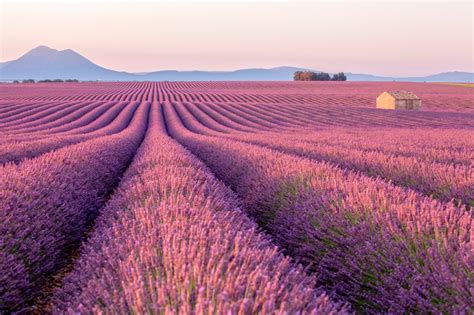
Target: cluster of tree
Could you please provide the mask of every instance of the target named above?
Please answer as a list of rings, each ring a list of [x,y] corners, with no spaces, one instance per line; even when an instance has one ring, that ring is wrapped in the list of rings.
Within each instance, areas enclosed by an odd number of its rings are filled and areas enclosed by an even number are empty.
[[[35,80],[31,79],[24,79],[26,80],[22,80],[21,83],[35,83]],[[18,84],[16,83],[20,83],[20,81],[16,80],[13,81],[13,83]]]
[[[52,80],[48,79],[43,79],[45,80],[38,80],[37,83],[60,83],[64,82],[63,80],[59,79]]]
[[[21,83],[54,83],[73,82],[79,82],[79,80],[75,79],[68,79],[64,80],[60,79],[56,79],[52,80],[48,79],[35,81],[34,79],[26,79],[21,81],[17,80],[15,80],[12,82],[16,84]]]
[[[332,78],[330,79],[333,81],[346,81],[347,79],[346,75],[342,72],[340,72],[335,74],[334,74]]]
[[[345,81],[348,79],[347,78],[343,72],[342,72],[335,74],[331,77],[330,74],[322,72],[302,71],[296,71],[294,74],[294,81]]]

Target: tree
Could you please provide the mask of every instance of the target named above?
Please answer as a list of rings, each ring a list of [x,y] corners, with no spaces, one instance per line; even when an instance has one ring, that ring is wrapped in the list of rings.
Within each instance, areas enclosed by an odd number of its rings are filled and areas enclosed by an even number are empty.
[[[346,81],[347,79],[344,73],[342,72],[333,75],[332,79],[330,75],[330,74],[323,72],[301,71],[296,71],[294,74],[294,81]]]
[[[306,71],[296,71],[294,74],[294,80],[297,81],[312,81],[313,79],[314,72]]]
[[[23,83],[35,83],[35,80],[31,79],[26,79],[21,82]]]
[[[346,81],[347,79],[347,78],[343,72],[339,72],[339,73],[333,75],[332,79],[330,80],[335,81]]]
[[[298,71],[294,73],[294,80],[297,81],[326,81],[330,80],[330,78],[329,74],[325,73],[318,73],[310,71]]]
[[[318,73],[314,73],[313,76],[313,81],[329,81],[331,78],[329,74],[328,73],[320,72]]]
[[[293,80],[296,81],[301,81],[301,77],[302,71],[296,71],[295,73],[294,71]]]

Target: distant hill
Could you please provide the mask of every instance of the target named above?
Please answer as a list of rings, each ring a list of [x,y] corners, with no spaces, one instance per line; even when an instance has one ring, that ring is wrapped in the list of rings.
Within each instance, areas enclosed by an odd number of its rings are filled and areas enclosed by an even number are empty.
[[[474,73],[466,72],[461,72],[455,71],[453,72],[446,72],[428,76],[427,77],[413,78],[414,79],[419,79],[419,81],[436,82],[474,82]]]
[[[167,70],[143,73],[135,73],[123,72],[107,69],[96,64],[70,49],[60,51],[44,46],[38,46],[16,60],[0,63],[0,80],[5,81],[29,79],[39,80],[44,79],[68,79],[114,81],[225,81],[285,81],[292,80],[294,72],[307,69],[289,66],[266,69],[262,68],[246,69],[231,71],[183,71]],[[387,77],[362,74],[346,73],[348,80],[353,81],[392,81],[431,82],[474,82],[474,73],[464,72],[447,72],[423,77]]]
[[[81,80],[104,80],[108,81],[119,80],[133,80],[136,75],[123,72],[115,71],[100,67],[74,51],[69,49],[60,51],[44,46],[40,46],[31,50],[16,60],[11,61],[0,67],[0,77],[2,80],[41,79],[68,79],[73,78]]]
[[[10,63],[11,62],[6,61],[8,62],[0,62],[0,69]]]
[[[365,74],[357,74],[347,73],[348,80],[353,81],[396,81],[419,82],[474,82],[474,73],[468,72],[462,72],[454,71],[452,72],[446,72],[427,76],[419,77],[389,77],[377,76]]]
[[[305,70],[301,68],[291,67],[279,67],[267,69],[260,68],[248,69],[243,69],[232,71],[176,71],[172,70],[168,71],[161,71],[151,72],[144,75],[148,80],[164,81],[162,80],[179,81],[279,81],[292,80],[294,72],[300,70]]]

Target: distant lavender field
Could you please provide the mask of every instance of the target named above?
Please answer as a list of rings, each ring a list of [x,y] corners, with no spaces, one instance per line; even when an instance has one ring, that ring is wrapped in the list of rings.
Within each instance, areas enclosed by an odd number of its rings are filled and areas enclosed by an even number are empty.
[[[124,82],[106,83],[0,84],[0,313],[176,313],[287,314],[404,313],[473,313],[473,278],[474,136],[474,106],[471,87],[427,83],[285,82]],[[375,109],[375,97],[384,90],[410,90],[422,98],[422,111]]]

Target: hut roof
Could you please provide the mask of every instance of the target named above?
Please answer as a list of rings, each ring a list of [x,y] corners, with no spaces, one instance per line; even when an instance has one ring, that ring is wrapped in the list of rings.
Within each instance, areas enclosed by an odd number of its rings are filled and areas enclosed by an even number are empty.
[[[388,93],[396,99],[399,100],[419,100],[420,98],[413,93],[408,91],[390,91],[386,92]]]

